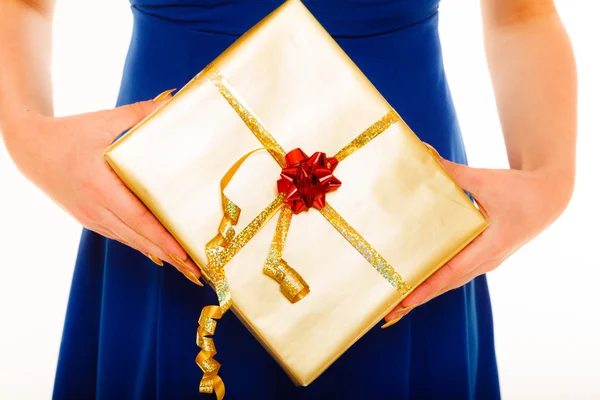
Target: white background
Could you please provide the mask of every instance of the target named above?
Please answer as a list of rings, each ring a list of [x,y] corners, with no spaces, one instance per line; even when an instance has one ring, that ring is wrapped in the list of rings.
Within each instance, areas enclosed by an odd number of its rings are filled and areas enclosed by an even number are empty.
[[[503,395],[508,399],[600,399],[600,305],[598,291],[600,283],[598,190],[600,171],[594,155],[600,151],[600,138],[597,117],[600,110],[600,45],[600,3],[596,0],[556,0],[573,42],[579,66],[580,90],[580,127],[577,186],[571,205],[559,221],[489,276],[494,307],[498,357]],[[4,148],[0,146],[0,382],[0,399],[41,399],[50,397],[68,294],[81,227],[17,173]],[[115,101],[131,29],[131,19],[127,0],[60,0],[56,14],[54,44],[54,79],[56,114],[65,115],[112,107]],[[504,168],[507,163],[483,52],[478,1],[447,0],[442,2],[440,27],[447,71],[472,166]]]

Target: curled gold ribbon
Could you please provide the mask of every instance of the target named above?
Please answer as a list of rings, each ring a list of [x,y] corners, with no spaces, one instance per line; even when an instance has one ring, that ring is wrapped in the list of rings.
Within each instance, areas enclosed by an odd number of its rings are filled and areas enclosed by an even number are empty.
[[[220,306],[205,306],[202,311],[198,323],[196,343],[201,349],[196,358],[196,362],[203,372],[203,376],[200,383],[199,389],[200,393],[215,393],[218,400],[222,400],[225,394],[225,386],[218,374],[221,365],[212,357],[216,354],[216,349],[213,339],[207,336],[214,335],[216,327],[216,320],[221,318],[222,312]]]
[[[223,253],[235,237],[235,231],[233,227],[237,224],[241,211],[239,207],[225,195],[224,191],[237,171],[246,160],[253,154],[263,149],[255,149],[242,156],[238,161],[234,163],[220,181],[220,192],[223,212],[223,216],[219,226],[217,235],[210,240],[205,247],[205,250],[209,263],[207,267],[207,273],[208,277],[213,284],[218,297],[220,306],[224,312],[231,306],[231,298],[228,285],[223,268],[224,264],[222,260]]]
[[[237,205],[226,196],[224,191],[239,168],[251,155],[263,149],[256,149],[242,156],[227,172],[220,181],[220,192],[223,212],[223,216],[219,226],[217,235],[208,242],[205,249],[209,263],[207,270],[207,276],[213,285],[219,300],[219,306],[208,306],[204,307],[199,318],[196,343],[201,350],[196,357],[196,362],[203,372],[203,376],[200,383],[199,392],[204,393],[215,393],[220,400],[224,397],[225,391],[224,383],[218,374],[220,365],[213,357],[216,353],[216,348],[213,339],[208,337],[214,335],[217,324],[216,320],[220,319],[222,315],[231,305],[231,297],[226,276],[222,267],[224,252],[231,243],[235,236],[234,226],[238,223],[241,210]]]
[[[276,229],[263,270],[265,274],[279,283],[282,293],[293,303],[299,301],[309,293],[309,287],[300,274],[287,264],[282,255],[293,213],[290,207],[286,204],[286,193],[281,193],[236,236],[233,227],[237,224],[241,209],[224,194],[225,188],[246,159],[261,148],[250,152],[237,161],[224,176],[220,185],[223,215],[217,234],[205,247],[208,263],[206,267],[205,275],[213,285],[219,300],[219,306],[205,306],[201,313],[197,335],[197,345],[202,349],[196,358],[196,362],[203,372],[200,388],[201,393],[216,393],[219,400],[223,398],[225,391],[224,383],[218,375],[220,364],[212,358],[217,353],[212,338],[206,337],[214,335],[217,320],[231,307],[232,301],[224,267],[256,234],[277,211],[281,210]],[[248,108],[215,66],[211,64],[205,68],[204,73],[263,146],[281,167],[285,167],[285,152],[256,116]],[[328,204],[319,211],[359,253],[397,290],[404,294],[411,290],[410,286],[376,250]],[[334,157],[340,162],[375,138],[401,119],[393,109],[369,127],[343,148]]]
[[[305,297],[310,291],[309,286],[299,274],[283,260],[282,255],[293,213],[291,208],[286,204],[281,210],[269,253],[263,269],[264,273],[272,278],[280,284],[280,288],[285,297],[291,302],[294,303]]]

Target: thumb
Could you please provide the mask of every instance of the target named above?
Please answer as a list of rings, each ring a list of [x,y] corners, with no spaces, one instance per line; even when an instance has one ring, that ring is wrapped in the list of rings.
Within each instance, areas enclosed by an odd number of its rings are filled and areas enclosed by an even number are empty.
[[[490,215],[487,208],[482,201],[482,190],[488,179],[489,181],[489,175],[486,175],[486,169],[472,168],[462,164],[452,162],[439,157],[438,160],[442,166],[459,187],[470,194],[481,212],[489,219]]]
[[[482,170],[476,168],[472,168],[465,165],[453,162],[442,158],[438,152],[430,145],[424,142],[425,145],[433,156],[437,159],[442,166],[459,187],[470,193],[473,197],[477,197],[477,194],[482,186],[484,179],[482,175]]]
[[[109,133],[113,139],[125,131],[131,128],[150,114],[160,106],[172,98],[171,93],[176,89],[174,89],[162,93],[152,100],[143,101],[121,106],[111,110],[101,111],[102,117],[106,122],[106,126]]]
[[[459,187],[475,196],[478,193],[482,183],[481,172],[478,168],[473,168],[441,158],[438,160],[442,166]]]

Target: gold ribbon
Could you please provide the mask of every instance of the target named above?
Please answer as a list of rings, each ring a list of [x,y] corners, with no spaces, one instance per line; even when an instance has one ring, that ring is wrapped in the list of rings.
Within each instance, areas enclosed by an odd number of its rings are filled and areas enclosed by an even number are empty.
[[[213,339],[206,336],[214,335],[217,320],[230,308],[232,302],[224,267],[256,234],[277,211],[281,210],[267,259],[262,272],[279,282],[282,293],[292,302],[299,301],[310,292],[309,286],[297,272],[284,261],[282,255],[293,213],[290,207],[286,204],[285,193],[281,193],[236,236],[233,227],[237,224],[241,209],[224,194],[225,188],[245,160],[260,148],[245,155],[233,165],[223,178],[220,186],[223,211],[224,215],[218,229],[218,233],[205,247],[208,263],[204,274],[213,285],[219,300],[219,306],[207,306],[203,308],[200,318],[197,339],[197,345],[202,349],[195,360],[204,373],[200,386],[200,393],[216,393],[219,400],[223,398],[225,391],[223,382],[218,375],[220,364],[212,358],[216,353]],[[215,66],[211,64],[205,68],[204,73],[268,152],[282,168],[286,166],[284,150],[245,104]],[[412,289],[384,258],[327,203],[320,212],[351,245],[397,290],[404,294]],[[364,131],[336,154],[335,158],[340,162],[383,132],[401,119],[394,110],[390,110],[387,114]]]
[[[213,339],[208,337],[214,335],[216,324],[216,320],[221,318],[222,314],[222,309],[218,306],[206,306],[203,309],[199,318],[196,343],[202,349],[198,354],[196,358],[196,362],[203,372],[203,376],[201,380],[199,389],[200,393],[215,393],[219,400],[223,399],[225,392],[225,386],[222,380],[218,375],[220,365],[213,357],[216,353],[216,349]]]
[[[308,285],[304,280],[282,257],[283,249],[287,239],[287,234],[293,213],[291,208],[286,204],[282,207],[276,227],[275,233],[263,271],[268,276],[272,278],[280,284],[280,288],[285,297],[291,302],[294,303],[302,299],[308,294],[310,290]]]

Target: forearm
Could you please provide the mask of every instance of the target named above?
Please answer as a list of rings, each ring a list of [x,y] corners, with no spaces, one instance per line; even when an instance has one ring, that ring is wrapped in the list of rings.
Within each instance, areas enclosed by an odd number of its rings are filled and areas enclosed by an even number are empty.
[[[567,200],[572,190],[575,168],[575,158],[577,119],[577,85],[576,68],[569,38],[551,1],[538,1],[535,7],[516,7],[511,10],[507,3],[519,3],[514,0],[505,0],[501,6],[498,0],[481,0],[489,3],[484,9],[484,32],[486,53],[510,165],[514,169],[542,171],[553,176]],[[493,8],[504,7],[504,12]]]
[[[15,134],[16,127],[20,126],[22,122],[35,115],[51,116],[53,112],[52,101],[51,67],[52,14],[53,4],[52,0],[25,1],[21,0],[1,0],[0,5],[0,131],[8,142],[8,135]]]

